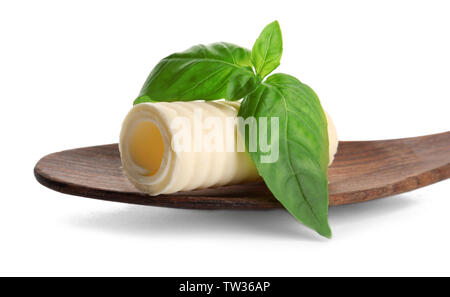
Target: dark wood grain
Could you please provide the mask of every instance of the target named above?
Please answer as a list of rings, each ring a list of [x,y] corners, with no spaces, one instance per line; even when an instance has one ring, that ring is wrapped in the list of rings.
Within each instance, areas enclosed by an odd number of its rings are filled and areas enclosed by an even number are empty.
[[[150,197],[136,189],[128,180],[122,171],[117,144],[112,144],[65,151],[46,156],[38,162],[34,170],[37,180],[45,186],[57,191],[68,194],[118,202],[168,207],[206,209],[263,209],[280,208],[281,206],[262,182],[222,187]],[[334,162],[329,170],[330,206],[367,201],[413,190],[446,179],[450,177],[450,132],[440,134],[404,139],[373,141],[358,141],[340,142],[339,149]]]

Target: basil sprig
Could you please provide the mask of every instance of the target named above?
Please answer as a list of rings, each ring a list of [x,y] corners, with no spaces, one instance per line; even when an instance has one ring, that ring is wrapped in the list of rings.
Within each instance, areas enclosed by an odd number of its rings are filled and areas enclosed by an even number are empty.
[[[279,117],[279,157],[276,162],[268,163],[260,162],[267,153],[260,150],[254,152],[249,150],[250,155],[267,186],[284,207],[299,221],[326,237],[331,237],[331,231],[328,222],[328,184],[327,173],[329,158],[329,148],[326,117],[317,96],[312,89],[294,77],[286,74],[275,74],[265,78],[279,66],[283,49],[280,25],[275,21],[264,28],[254,45],[251,51],[233,44],[221,42],[207,46],[197,45],[183,52],[173,54],[160,61],[148,77],[135,104],[146,102],[172,101],[213,100],[221,99],[234,100],[243,99],[238,115],[244,118],[255,117],[258,123],[262,118]],[[246,136],[247,150],[249,146],[249,140]],[[266,134],[264,139],[271,139]],[[273,133],[269,130],[262,133]]]

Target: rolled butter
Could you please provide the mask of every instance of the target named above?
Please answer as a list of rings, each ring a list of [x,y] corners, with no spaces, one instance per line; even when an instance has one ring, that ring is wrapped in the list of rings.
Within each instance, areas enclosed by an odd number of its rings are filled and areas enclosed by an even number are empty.
[[[230,131],[229,119],[236,119],[240,103],[225,101],[205,102],[196,101],[192,102],[172,102],[144,103],[134,106],[124,120],[121,131],[119,147],[124,171],[132,183],[139,189],[151,195],[166,194],[183,191],[254,181],[261,179],[248,153],[244,151],[234,150],[229,150],[229,141],[216,141],[229,138],[231,131],[232,139],[236,142],[238,135],[236,123],[232,124]],[[219,122],[224,123],[213,130],[215,140],[213,149],[208,149],[205,145],[211,135],[211,127],[207,125],[198,130],[198,124],[203,125],[204,121],[199,123],[199,111],[203,119],[212,118]],[[327,114],[329,139],[330,165],[337,150],[338,144],[336,130],[332,121]],[[181,143],[185,145],[189,142],[191,149],[175,149],[180,133],[180,129],[184,131]]]

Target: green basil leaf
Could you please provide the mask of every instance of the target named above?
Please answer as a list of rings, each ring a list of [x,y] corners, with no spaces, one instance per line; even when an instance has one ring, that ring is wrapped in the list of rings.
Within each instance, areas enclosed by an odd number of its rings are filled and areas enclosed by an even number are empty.
[[[254,90],[259,82],[253,72],[251,74],[247,71],[236,71],[236,73],[232,75],[229,81],[225,98],[230,101],[242,99],[243,98]]]
[[[254,87],[252,83],[245,83],[251,81],[251,77],[255,76],[251,67],[251,54],[249,50],[230,43],[220,42],[208,46],[202,45],[197,45],[183,52],[170,55],[159,62],[148,77],[138,97],[147,96],[154,101],[178,101],[227,99],[234,100],[238,97],[242,98],[251,91]],[[239,77],[235,77],[236,73],[239,73]],[[233,80],[230,85],[231,77]]]
[[[283,50],[281,28],[280,30],[279,22],[275,21],[270,24],[266,26],[255,43],[252,50],[251,56],[251,60],[255,69],[257,74],[262,78],[266,76],[279,66]]]
[[[133,105],[136,105],[141,103],[152,102],[156,102],[152,100],[151,100],[149,96],[143,95],[145,96],[141,96],[134,100]]]
[[[273,194],[294,217],[307,226],[312,228],[325,237],[331,237],[331,232],[328,222],[328,186],[327,173],[329,157],[328,146],[327,120],[318,98],[312,89],[295,78],[286,74],[276,74],[269,77],[252,93],[243,100],[238,115],[244,118],[255,117],[259,128],[258,144],[261,144],[261,133],[268,134],[264,138],[270,140],[274,132],[279,132],[278,146],[279,151],[278,160],[271,163],[263,163],[262,158],[272,152],[265,153],[260,149],[253,152],[249,149],[249,139],[246,135],[246,146],[256,166],[258,171]],[[279,131],[261,130],[260,123],[264,117],[279,117]],[[273,150],[276,146],[275,140],[269,141],[269,147]],[[241,134],[244,130],[241,124],[240,128]]]

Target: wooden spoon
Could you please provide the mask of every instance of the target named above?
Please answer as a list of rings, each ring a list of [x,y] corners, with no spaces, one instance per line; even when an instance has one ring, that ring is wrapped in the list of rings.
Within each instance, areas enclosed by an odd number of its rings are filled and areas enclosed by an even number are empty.
[[[269,209],[282,207],[262,182],[229,186],[151,197],[139,191],[131,184],[123,173],[117,144],[76,149],[52,154],[40,159],[34,170],[37,180],[45,186],[63,193],[97,199],[137,204],[168,207],[202,209]],[[339,149],[334,162],[329,169],[329,189],[331,206],[367,201],[409,191],[426,186],[450,177],[450,132],[413,138],[373,141],[345,141],[339,143]]]

